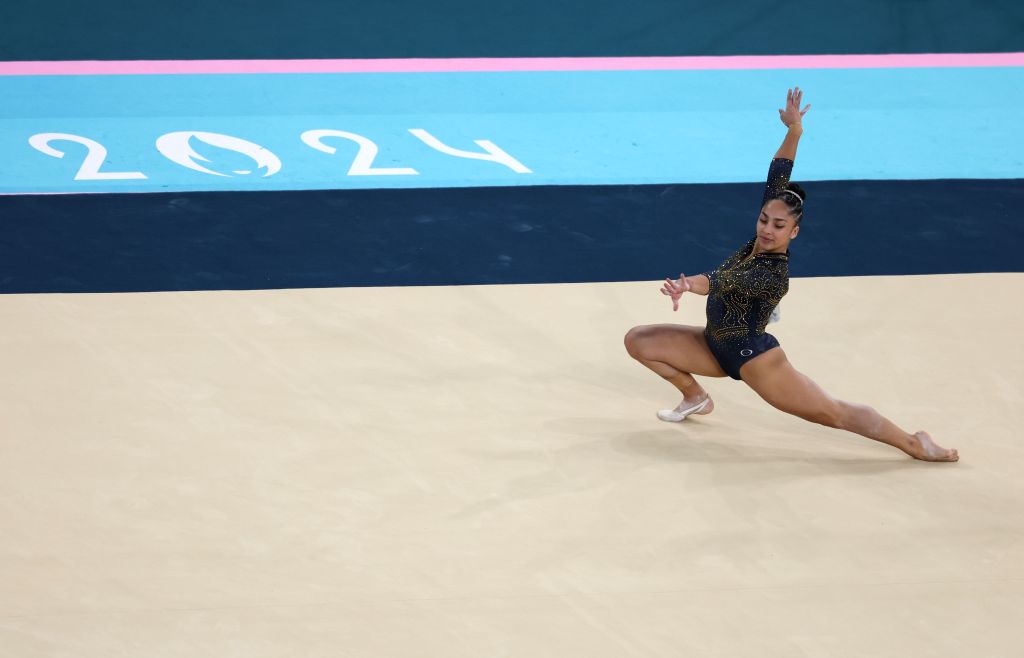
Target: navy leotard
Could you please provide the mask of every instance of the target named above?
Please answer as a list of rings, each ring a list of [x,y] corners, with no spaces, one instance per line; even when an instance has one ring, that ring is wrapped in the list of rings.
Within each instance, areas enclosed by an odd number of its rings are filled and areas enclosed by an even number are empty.
[[[740,369],[747,361],[779,345],[777,339],[764,331],[771,313],[788,290],[789,278],[788,265],[789,253],[762,253],[750,256],[757,238],[752,238],[739,250],[713,271],[703,273],[710,282],[706,311],[707,323],[704,334],[712,353],[724,371],[733,379],[741,379]],[[786,188],[792,171],[793,160],[777,158],[771,162],[762,205],[782,193]]]

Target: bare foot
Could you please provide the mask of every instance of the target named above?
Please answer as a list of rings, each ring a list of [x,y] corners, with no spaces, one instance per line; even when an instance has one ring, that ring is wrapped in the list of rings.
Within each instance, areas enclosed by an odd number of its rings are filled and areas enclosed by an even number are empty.
[[[919,431],[914,434],[914,439],[906,451],[911,456],[918,460],[937,462],[953,462],[958,461],[959,457],[957,449],[946,449],[935,444],[928,433],[923,431]]]

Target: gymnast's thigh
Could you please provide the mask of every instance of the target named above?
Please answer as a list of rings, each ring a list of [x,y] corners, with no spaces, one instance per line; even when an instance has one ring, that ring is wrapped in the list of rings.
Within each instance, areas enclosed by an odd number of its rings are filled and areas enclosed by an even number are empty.
[[[741,373],[743,380],[768,403],[780,410],[811,421],[831,425],[839,418],[842,412],[841,403],[827,393],[811,379],[794,368],[780,347],[776,347],[752,359],[742,366]]]
[[[725,373],[711,352],[704,335],[704,328],[686,325],[666,324],[636,326],[626,334],[626,348],[634,358],[665,363],[683,372],[705,376],[724,377]]]

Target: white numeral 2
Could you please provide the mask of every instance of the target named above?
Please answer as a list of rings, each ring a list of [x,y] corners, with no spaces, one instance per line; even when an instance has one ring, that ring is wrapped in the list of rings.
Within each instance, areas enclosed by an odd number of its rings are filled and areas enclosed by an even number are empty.
[[[61,133],[41,133],[30,137],[29,142],[32,147],[45,154],[57,158],[63,158],[66,153],[51,146],[49,142],[61,140],[77,143],[85,146],[89,151],[75,176],[75,180],[116,180],[147,179],[146,175],[141,172],[100,172],[100,168],[104,164],[108,152],[106,148],[96,141],[76,135]]]
[[[348,171],[348,175],[352,176],[367,175],[419,175],[414,168],[373,168],[372,164],[378,153],[379,149],[373,141],[361,135],[354,133],[328,129],[319,129],[302,132],[301,140],[310,147],[322,152],[333,155],[337,149],[322,142],[323,137],[340,137],[354,142],[359,145],[359,149]]]

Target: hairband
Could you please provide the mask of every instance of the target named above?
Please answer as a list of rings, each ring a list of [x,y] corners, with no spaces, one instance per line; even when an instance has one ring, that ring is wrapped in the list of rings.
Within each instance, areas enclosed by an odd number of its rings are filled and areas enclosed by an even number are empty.
[[[790,189],[782,190],[782,194],[787,193],[789,193],[796,197],[802,206],[804,199],[798,194],[794,191]]]

